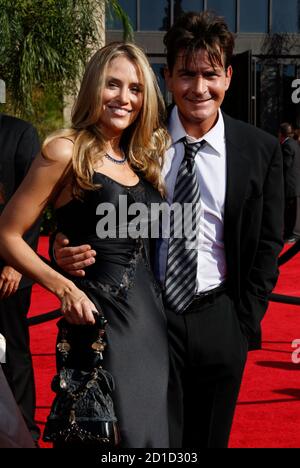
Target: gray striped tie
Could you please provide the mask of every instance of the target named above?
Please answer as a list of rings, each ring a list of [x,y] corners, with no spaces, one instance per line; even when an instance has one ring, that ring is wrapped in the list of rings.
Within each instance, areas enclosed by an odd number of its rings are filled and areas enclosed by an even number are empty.
[[[200,148],[205,144],[205,140],[195,143],[190,144],[184,138],[185,152],[184,158],[179,169],[176,181],[173,200],[173,204],[180,203],[182,216],[174,215],[175,211],[171,211],[170,226],[170,233],[164,294],[166,305],[177,313],[182,313],[188,306],[191,302],[196,291],[197,263],[198,252],[197,249],[197,235],[199,227],[200,207],[200,189],[195,166],[195,157]]]

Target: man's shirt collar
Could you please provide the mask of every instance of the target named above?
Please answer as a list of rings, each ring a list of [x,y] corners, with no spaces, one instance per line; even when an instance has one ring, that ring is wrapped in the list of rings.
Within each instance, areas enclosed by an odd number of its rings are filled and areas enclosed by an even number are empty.
[[[223,153],[225,133],[224,119],[222,113],[219,108],[218,114],[218,118],[217,122],[211,130],[204,135],[198,140],[194,138],[187,135],[185,130],[180,120],[177,106],[175,106],[171,113],[169,124],[169,132],[171,136],[173,145],[174,145],[184,138],[187,137],[192,142],[200,141],[205,139],[206,141],[214,151],[217,155],[221,156]]]

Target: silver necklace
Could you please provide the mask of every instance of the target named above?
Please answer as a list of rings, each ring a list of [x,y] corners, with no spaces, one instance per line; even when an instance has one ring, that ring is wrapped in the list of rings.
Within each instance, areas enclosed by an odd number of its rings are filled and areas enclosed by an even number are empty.
[[[116,164],[120,165],[125,164],[127,160],[127,156],[125,155],[123,151],[122,150],[123,155],[124,155],[122,159],[117,159],[113,157],[107,153],[104,154],[106,155],[104,155],[107,159]]]

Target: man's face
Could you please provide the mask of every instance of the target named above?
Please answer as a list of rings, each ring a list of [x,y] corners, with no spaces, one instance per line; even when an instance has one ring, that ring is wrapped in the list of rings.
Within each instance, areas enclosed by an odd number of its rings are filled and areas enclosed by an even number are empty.
[[[185,63],[184,56],[184,51],[179,51],[172,73],[167,69],[165,76],[168,88],[173,95],[174,100],[178,108],[181,121],[187,133],[192,136],[199,138],[213,127],[217,120],[218,112],[230,83],[232,74],[232,68],[230,67],[226,70],[219,65],[212,66],[206,51],[200,48],[193,56],[191,60]]]

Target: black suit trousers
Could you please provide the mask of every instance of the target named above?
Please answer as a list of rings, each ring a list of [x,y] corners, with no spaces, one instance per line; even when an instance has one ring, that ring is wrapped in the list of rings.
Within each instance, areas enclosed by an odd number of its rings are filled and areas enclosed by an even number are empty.
[[[36,425],[34,419],[36,399],[35,398],[35,389],[32,359],[30,349],[29,330],[27,320],[27,315],[30,305],[31,291],[31,287],[19,289],[14,295],[0,301],[0,332],[6,339],[6,363],[1,366],[14,396],[20,408],[26,423],[34,438],[37,439],[39,435],[39,429]]]
[[[169,393],[170,448],[223,448],[227,447],[236,404],[248,351],[248,340],[241,330],[234,303],[226,291],[214,298],[210,297],[194,301],[183,315],[177,315],[171,310],[167,310],[170,344],[170,357],[171,361]]]

